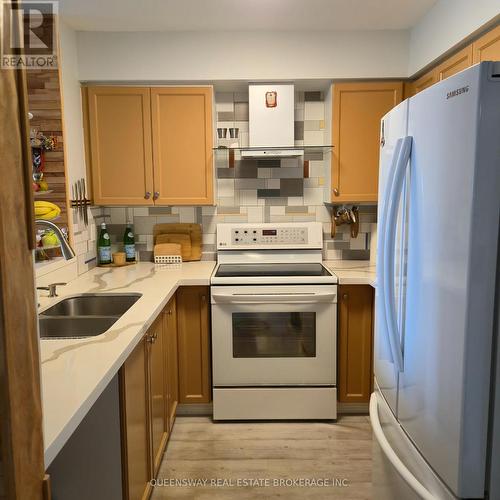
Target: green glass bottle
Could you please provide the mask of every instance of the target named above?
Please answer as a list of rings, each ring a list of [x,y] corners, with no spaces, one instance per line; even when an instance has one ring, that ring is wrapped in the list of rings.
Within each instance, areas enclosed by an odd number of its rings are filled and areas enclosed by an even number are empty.
[[[124,245],[124,249],[126,256],[126,262],[135,262],[136,259],[135,240],[132,228],[132,223],[128,221],[125,231],[123,241]]]
[[[112,262],[111,257],[111,243],[109,235],[106,227],[106,223],[101,223],[101,227],[98,242],[98,260],[101,265],[105,264],[109,264]]]

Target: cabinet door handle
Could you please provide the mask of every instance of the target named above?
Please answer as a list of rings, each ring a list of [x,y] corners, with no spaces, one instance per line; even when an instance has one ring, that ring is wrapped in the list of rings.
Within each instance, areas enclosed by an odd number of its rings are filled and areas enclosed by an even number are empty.
[[[333,188],[333,192],[335,196],[339,196],[339,190],[337,188]]]
[[[343,294],[342,298],[344,299],[342,300],[348,300],[349,297],[348,294],[344,293],[346,294]]]
[[[153,200],[157,200],[159,198],[160,194],[158,191],[155,191],[153,196]]]
[[[151,192],[147,191],[145,194],[144,199],[146,199],[146,200],[150,198],[151,196]]]

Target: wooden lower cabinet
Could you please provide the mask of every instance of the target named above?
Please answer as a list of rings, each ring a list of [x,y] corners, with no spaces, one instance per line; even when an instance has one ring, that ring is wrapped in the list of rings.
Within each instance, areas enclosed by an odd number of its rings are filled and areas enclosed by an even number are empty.
[[[164,355],[166,362],[166,383],[167,399],[166,403],[167,421],[167,432],[170,433],[174,424],[179,397],[178,384],[178,353],[177,330],[177,318],[176,297],[174,296],[169,302],[165,308],[163,316],[164,338]]]
[[[339,401],[345,403],[368,403],[372,389],[373,371],[373,312],[374,290],[370,285],[340,285],[339,290],[339,299],[338,358],[338,377]]]
[[[149,363],[148,371],[149,377],[149,404],[151,428],[151,459],[153,467],[153,478],[157,473],[162,459],[168,436],[167,414],[166,409],[167,400],[166,381],[165,374],[166,370],[164,354],[164,338],[163,319],[160,315],[148,332],[147,344],[148,352],[147,358]]]
[[[125,362],[120,372],[120,394],[122,438],[123,490],[125,500],[144,500],[150,497],[152,489],[149,481],[157,476],[172,427],[174,423],[178,403],[208,403],[211,399],[210,371],[208,287],[181,287],[177,295],[173,297]]]
[[[122,435],[124,490],[124,498],[130,500],[139,500],[148,498],[151,488],[149,481],[152,476],[148,400],[147,345],[147,336],[146,334],[128,358],[121,369],[120,380],[122,424]]]
[[[209,288],[204,286],[190,286],[180,288],[177,293],[177,317],[178,339],[179,385],[179,402],[184,404],[189,403],[207,403],[211,401],[210,364],[209,317]]]
[[[164,349],[165,339],[162,314],[153,324],[122,367],[120,377],[122,436],[124,491],[124,498],[130,500],[148,499],[151,492],[150,480],[157,475],[168,438],[166,372]]]

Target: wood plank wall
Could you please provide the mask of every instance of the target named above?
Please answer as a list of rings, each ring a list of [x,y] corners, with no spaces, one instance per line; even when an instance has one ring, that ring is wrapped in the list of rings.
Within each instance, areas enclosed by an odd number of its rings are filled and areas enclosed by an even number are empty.
[[[66,201],[66,187],[64,153],[64,143],[62,123],[62,109],[59,74],[58,69],[46,70],[27,70],[28,94],[28,101],[29,109],[34,118],[30,122],[30,127],[35,127],[46,136],[55,136],[57,140],[57,146],[55,150],[45,152],[45,162],[44,177],[53,193],[49,193],[41,197],[37,195],[36,200],[46,200],[57,204],[61,209],[61,217],[55,222],[61,227],[67,226],[68,220]]]

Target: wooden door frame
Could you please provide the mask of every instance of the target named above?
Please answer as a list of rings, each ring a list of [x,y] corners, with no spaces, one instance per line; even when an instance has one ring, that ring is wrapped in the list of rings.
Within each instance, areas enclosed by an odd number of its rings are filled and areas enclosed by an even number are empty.
[[[0,70],[0,130],[0,148],[2,152],[0,194],[1,203],[0,218],[0,446],[0,467],[6,498],[36,500],[48,497],[48,482],[44,482],[44,457],[39,350],[33,262],[34,226],[31,169],[31,153],[28,140],[29,136],[26,76],[22,70]]]

